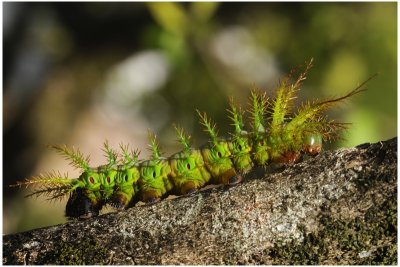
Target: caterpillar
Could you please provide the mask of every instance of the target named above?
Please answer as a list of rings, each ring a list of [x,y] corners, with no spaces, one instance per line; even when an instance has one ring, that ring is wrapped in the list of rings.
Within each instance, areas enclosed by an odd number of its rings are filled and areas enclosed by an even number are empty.
[[[313,62],[312,58],[305,66],[296,79],[292,80],[299,67],[294,69],[279,82],[275,98],[271,100],[263,93],[252,90],[249,99],[250,108],[246,111],[231,98],[228,113],[234,129],[229,138],[218,137],[217,127],[208,115],[197,110],[200,122],[211,140],[199,148],[192,148],[189,134],[174,124],[178,141],[183,149],[169,157],[163,157],[155,134],[149,132],[149,148],[152,154],[149,159],[139,160],[139,150],[133,150],[127,145],[120,144],[120,153],[109,147],[107,140],[102,147],[107,159],[107,164],[97,167],[90,166],[89,157],[84,155],[77,149],[65,146],[51,146],[68,160],[73,166],[82,170],[80,177],[72,179],[56,171],[52,171],[18,182],[15,186],[32,186],[35,190],[27,196],[46,195],[50,200],[69,196],[65,211],[66,217],[83,219],[97,216],[104,206],[109,205],[116,209],[125,209],[133,206],[140,201],[149,204],[157,202],[169,195],[183,195],[192,194],[208,184],[234,185],[241,182],[246,174],[255,167],[265,167],[273,163],[293,164],[299,161],[304,154],[312,156],[318,155],[322,148],[323,141],[331,141],[337,139],[341,131],[347,128],[349,124],[334,121],[322,113],[346,99],[365,91],[364,86],[373,76],[343,96],[324,100],[312,100],[303,104],[293,113],[293,102]],[[249,114],[250,128],[246,130],[244,120],[245,113]]]

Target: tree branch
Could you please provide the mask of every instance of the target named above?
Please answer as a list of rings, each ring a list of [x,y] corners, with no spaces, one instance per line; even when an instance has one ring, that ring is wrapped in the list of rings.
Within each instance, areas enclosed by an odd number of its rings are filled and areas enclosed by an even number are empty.
[[[74,221],[61,225],[10,235],[3,236],[3,264],[188,264],[389,264],[397,264],[397,137],[390,140],[373,144],[364,144],[354,148],[328,151],[290,167],[270,169],[260,176],[260,170],[253,172],[243,183],[233,187],[211,188],[190,196],[168,199],[151,206],[138,206],[125,211],[108,214],[84,221]]]

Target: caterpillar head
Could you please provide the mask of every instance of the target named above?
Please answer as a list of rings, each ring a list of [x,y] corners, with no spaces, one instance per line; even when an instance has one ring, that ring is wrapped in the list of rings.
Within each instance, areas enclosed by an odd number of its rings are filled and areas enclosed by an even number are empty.
[[[93,217],[98,215],[100,210],[101,210],[102,206],[101,204],[89,198],[84,189],[79,188],[71,193],[66,206],[65,216],[72,218],[78,218],[85,219]]]
[[[108,159],[108,165],[101,166],[97,168],[93,168],[89,167],[88,157],[84,158],[80,152],[66,147],[55,147],[58,151],[67,157],[72,160],[73,164],[82,169],[83,171],[70,191],[70,195],[66,209],[66,216],[71,217],[90,217],[93,215],[97,215],[104,203],[112,194],[115,183],[114,182],[116,171],[111,167],[115,164],[116,156],[112,150],[108,146],[107,140],[104,144],[106,154]]]
[[[67,204],[66,209],[66,216],[70,217],[83,218],[81,219],[89,218],[93,216],[97,216],[103,205],[103,198],[101,195],[102,183],[104,174],[96,169],[89,169],[86,171],[84,171],[76,181],[78,181],[75,186],[71,191]]]
[[[15,186],[23,186],[30,187],[34,188],[33,192],[27,196],[38,196],[43,195],[51,199],[59,199],[65,196],[67,196],[72,192],[80,188],[82,189],[86,187],[86,182],[91,179],[84,179],[85,175],[89,169],[89,157],[84,157],[80,151],[69,148],[65,146],[49,146],[55,149],[66,158],[71,161],[71,163],[74,167],[79,168],[83,170],[81,177],[77,179],[72,179],[65,175],[61,175],[60,172],[53,171],[33,177],[17,183]],[[93,183],[96,183],[95,178],[93,178]]]

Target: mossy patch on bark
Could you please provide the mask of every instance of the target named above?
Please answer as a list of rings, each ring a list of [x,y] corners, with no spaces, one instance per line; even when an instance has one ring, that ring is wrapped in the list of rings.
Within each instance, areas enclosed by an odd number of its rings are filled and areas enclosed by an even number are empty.
[[[316,233],[305,233],[305,239],[300,243],[293,242],[284,246],[276,246],[266,251],[273,264],[306,264],[311,265],[318,264],[373,265],[377,264],[390,265],[397,265],[397,199],[395,194],[380,206],[370,208],[364,216],[347,221],[334,218],[328,215],[321,216],[320,223],[324,226],[322,230]]]
[[[77,244],[62,243],[59,248],[56,252],[46,253],[42,258],[41,262],[48,264],[63,265],[102,265],[107,264],[109,258],[109,254],[107,249],[99,245],[96,241],[92,240],[85,240]]]

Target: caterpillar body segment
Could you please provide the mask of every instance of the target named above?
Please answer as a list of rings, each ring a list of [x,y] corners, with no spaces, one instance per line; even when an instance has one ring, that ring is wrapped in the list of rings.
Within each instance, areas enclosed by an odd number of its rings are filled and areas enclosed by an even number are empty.
[[[138,183],[140,176],[140,172],[138,166],[130,166],[130,167],[123,165],[119,165],[116,169],[112,170],[115,174],[115,179],[114,177],[115,185],[114,190],[112,194],[109,199],[108,203],[113,207],[117,209],[122,209],[127,207],[137,198],[139,190]]]
[[[234,126],[234,132],[229,140],[228,145],[230,151],[232,155],[231,157],[234,166],[237,171],[242,174],[246,173],[252,169],[254,165],[251,157],[252,147],[250,141],[248,132],[244,130],[244,125],[243,118],[244,112],[241,107],[234,103],[233,97],[230,100],[230,109],[228,109],[229,114],[232,121],[232,126]]]
[[[190,194],[196,191],[201,188],[210,181],[211,175],[206,168],[205,163],[202,156],[201,151],[196,149],[190,149],[179,152],[170,157],[171,175],[171,179],[175,188],[174,193],[178,195]]]
[[[116,172],[114,180],[115,182],[115,188],[113,193],[108,202],[111,206],[117,209],[121,209],[126,208],[134,204],[134,202],[138,199],[139,195],[139,187],[138,183],[140,176],[139,159],[138,161],[139,154],[138,150],[133,151],[129,151],[129,147],[126,145],[120,144],[120,148],[122,152],[122,157],[120,160],[120,165],[118,165],[111,170],[112,172]]]
[[[171,168],[167,158],[161,157],[161,153],[157,142],[155,134],[149,134],[150,145],[149,145],[152,152],[152,156],[150,160],[145,161],[140,164],[140,179],[138,180],[139,186],[141,190],[141,199],[143,202],[150,203],[158,202],[161,198],[165,197],[168,192],[172,190],[173,186],[171,180],[170,181]]]
[[[178,127],[174,125],[178,138],[178,142],[183,146],[183,150],[175,154],[170,157],[171,174],[171,178],[174,185],[174,193],[179,195],[192,193],[196,191],[202,187],[211,180],[211,174],[207,170],[200,150],[191,148],[190,143],[190,136],[186,135],[183,129]]]
[[[232,162],[234,167],[239,173],[244,174],[250,171],[254,166],[253,161],[251,157],[252,148],[248,136],[242,133],[241,135],[234,135],[228,143],[229,150],[231,151],[232,157],[231,155]]]
[[[212,145],[208,144],[201,148],[201,153],[207,169],[211,176],[211,183],[216,184],[233,184],[237,183],[241,181],[241,177],[237,173],[234,167],[234,165],[231,159],[231,153],[229,149],[229,141],[221,140],[215,141]]]
[[[190,137],[180,128],[174,125],[178,141],[182,146],[182,150],[168,157],[162,157],[160,149],[154,134],[149,133],[149,148],[152,154],[150,159],[139,161],[139,152],[130,150],[128,146],[120,144],[120,154],[112,149],[106,140],[103,149],[108,163],[99,167],[90,167],[89,158],[76,149],[63,146],[52,146],[61,154],[70,161],[73,166],[83,171],[77,179],[71,179],[56,172],[52,172],[19,182],[17,186],[35,187],[35,191],[29,195],[45,195],[52,199],[69,196],[66,208],[66,217],[88,218],[97,215],[106,204],[119,210],[133,206],[138,202],[155,203],[171,194],[180,195],[190,194],[209,184],[220,184],[231,185],[241,182],[244,175],[255,167],[264,167],[276,163],[293,164],[299,161],[304,154],[315,156],[321,152],[323,142],[337,139],[341,131],[349,125],[328,119],[323,112],[350,97],[364,91],[363,87],[373,76],[356,88],[343,96],[326,100],[313,100],[302,105],[297,110],[293,110],[293,101],[312,64],[312,59],[292,84],[290,80],[296,71],[293,71],[280,82],[275,98],[269,101],[265,93],[251,91],[249,111],[245,111],[231,99],[228,111],[234,130],[227,139],[219,137],[216,126],[207,115],[198,111],[200,122],[211,140],[199,148],[191,148]],[[250,128],[246,129],[244,119],[246,113],[249,118]]]
[[[167,159],[160,159],[158,160],[149,160],[142,163],[140,167],[140,178],[138,182],[141,193],[141,201],[148,203],[153,203],[157,202],[167,195],[168,192],[172,190],[173,186],[171,180],[170,181],[171,168]]]
[[[200,123],[205,127],[205,132],[207,132],[211,139],[209,143],[200,148],[205,164],[207,169],[211,175],[211,182],[217,184],[234,184],[240,182],[242,178],[237,173],[231,160],[232,156],[229,146],[230,141],[218,138],[215,124],[212,124],[211,120],[207,117],[206,113],[203,114],[197,111],[199,115],[200,119]]]

